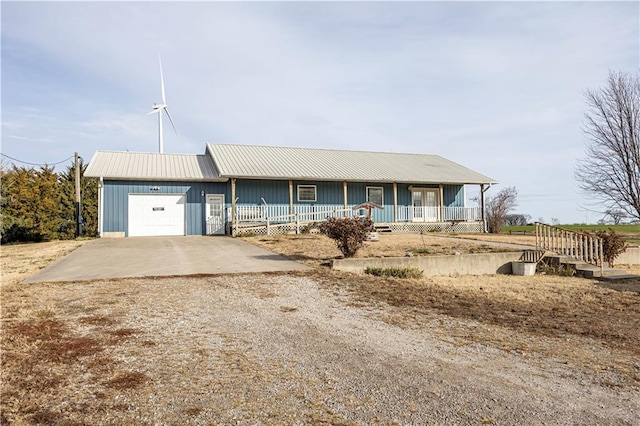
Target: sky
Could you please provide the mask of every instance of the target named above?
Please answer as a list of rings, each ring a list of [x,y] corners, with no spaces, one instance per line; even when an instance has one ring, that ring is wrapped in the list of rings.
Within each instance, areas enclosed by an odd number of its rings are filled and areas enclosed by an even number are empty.
[[[583,131],[586,91],[604,87],[610,71],[638,72],[640,64],[640,2],[80,2],[1,2],[1,153],[34,164],[54,164],[78,153],[87,163],[97,150],[158,152],[157,115],[148,115],[154,103],[161,103],[159,59],[161,55],[168,108],[178,131],[178,136],[164,119],[164,152],[203,154],[206,142],[437,154],[499,181],[487,192],[488,196],[513,185],[518,191],[518,207],[513,211],[549,222],[554,218],[563,223],[593,223],[603,217],[590,197],[580,192],[573,176],[577,160],[584,156],[586,137]],[[55,167],[60,171],[71,162],[67,161]],[[469,198],[477,192],[477,187],[470,187]]]

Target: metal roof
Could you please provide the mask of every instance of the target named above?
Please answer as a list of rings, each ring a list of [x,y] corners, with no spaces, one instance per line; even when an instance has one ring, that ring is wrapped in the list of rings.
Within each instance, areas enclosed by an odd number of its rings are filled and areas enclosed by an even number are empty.
[[[207,144],[207,151],[211,156],[221,177],[240,177],[266,179],[332,180],[341,181],[428,183],[487,184],[498,183],[493,179],[436,155],[337,150],[247,145],[215,144]]]
[[[86,177],[101,177],[111,179],[146,180],[181,181],[227,181],[219,176],[209,155],[150,153],[102,151],[96,151],[85,172]]]

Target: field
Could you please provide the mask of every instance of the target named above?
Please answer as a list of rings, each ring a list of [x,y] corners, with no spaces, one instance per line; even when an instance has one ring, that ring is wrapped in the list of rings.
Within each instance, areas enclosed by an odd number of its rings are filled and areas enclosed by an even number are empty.
[[[307,235],[296,237],[254,237],[248,239],[318,268],[309,273],[232,275],[157,279],[134,279],[73,283],[19,285],[21,279],[74,247],[64,243],[2,247],[2,424],[331,424],[499,424],[548,423],[637,424],[640,419],[640,294],[610,290],[591,280],[553,276],[516,277],[510,276],[457,277],[400,280],[336,273],[321,265],[339,254],[330,241],[321,236]],[[480,244],[433,236],[408,235],[368,244],[363,254],[403,255],[407,251],[426,249],[437,254],[479,249]],[[529,236],[493,236],[505,243],[527,243]]]
[[[558,225],[559,227],[573,231],[588,232],[607,231],[611,229],[618,233],[626,235],[638,234],[639,239],[640,237],[640,224],[603,225],[572,224],[570,225]],[[501,232],[507,234],[510,232],[520,232],[535,233],[535,225],[525,225],[523,226],[507,226],[503,227]]]

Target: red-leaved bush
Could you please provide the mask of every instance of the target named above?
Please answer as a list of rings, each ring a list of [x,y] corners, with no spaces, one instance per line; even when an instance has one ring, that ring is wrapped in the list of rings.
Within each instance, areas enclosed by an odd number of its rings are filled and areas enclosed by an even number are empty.
[[[346,218],[337,218],[329,217],[318,226],[319,231],[335,241],[338,248],[343,254],[345,258],[353,257],[362,246],[366,238],[367,233],[373,231],[374,229],[372,220],[366,218],[362,219],[358,217]]]

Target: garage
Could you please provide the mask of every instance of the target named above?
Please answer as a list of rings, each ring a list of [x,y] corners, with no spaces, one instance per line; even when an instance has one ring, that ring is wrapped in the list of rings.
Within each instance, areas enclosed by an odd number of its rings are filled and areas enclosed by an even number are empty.
[[[177,236],[186,234],[185,218],[186,194],[129,194],[128,199],[128,236]]]

